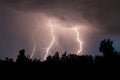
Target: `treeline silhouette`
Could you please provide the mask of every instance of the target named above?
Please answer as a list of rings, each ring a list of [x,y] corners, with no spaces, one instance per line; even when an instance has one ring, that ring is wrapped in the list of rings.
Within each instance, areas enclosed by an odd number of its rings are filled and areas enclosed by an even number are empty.
[[[104,54],[101,56],[97,56],[93,57],[92,55],[81,55],[81,56],[73,54],[67,54],[67,52],[63,53],[65,54],[62,54],[61,58],[59,55],[59,52],[56,52],[54,56],[48,56],[46,60],[44,61],[39,60],[41,59],[32,59],[28,56],[30,55],[26,56],[25,54],[25,50],[24,49],[20,50],[16,60],[15,62],[12,58],[5,57],[7,58],[4,60],[0,60],[0,63],[10,63],[25,64],[31,64],[33,63],[42,64],[40,63],[45,64],[120,64],[120,52],[115,51],[114,47],[113,46],[113,41],[112,41],[109,39],[105,39],[101,41],[100,44],[99,51]]]
[[[43,75],[43,72],[45,72],[44,75],[52,75],[53,77],[53,74],[56,75],[56,72],[63,76],[63,74],[65,75],[69,74],[69,77],[74,75],[74,76],[78,75],[79,78],[82,78],[80,77],[94,74],[94,76],[96,76],[103,75],[100,77],[109,77],[113,75],[117,76],[116,71],[119,72],[120,68],[120,52],[118,52],[114,49],[113,45],[113,41],[112,41],[109,39],[105,39],[101,41],[100,44],[99,51],[104,54],[100,56],[96,56],[94,57],[91,55],[83,55],[79,56],[74,54],[67,54],[67,52],[63,53],[61,57],[59,56],[59,52],[56,52],[54,56],[48,56],[46,60],[44,61],[39,60],[41,59],[31,59],[28,54],[26,57],[25,52],[25,50],[24,49],[20,50],[16,60],[15,61],[11,58],[6,57],[6,59],[4,60],[0,60],[0,77],[2,74],[2,77],[6,79],[6,75],[8,80],[10,78],[11,80],[15,76],[19,77],[19,79],[24,79],[23,76],[29,79],[32,77],[37,75],[37,73]],[[50,73],[52,72],[54,72],[55,73]],[[18,80],[18,77],[17,79],[14,80]],[[81,75],[83,76],[79,77]],[[75,73],[77,72],[78,74]],[[47,73],[48,71],[49,73]],[[59,73],[63,73],[61,74]],[[57,76],[59,76],[58,74]],[[3,65],[5,66],[2,66]],[[113,71],[115,72],[112,72]],[[12,78],[11,77],[12,75]]]

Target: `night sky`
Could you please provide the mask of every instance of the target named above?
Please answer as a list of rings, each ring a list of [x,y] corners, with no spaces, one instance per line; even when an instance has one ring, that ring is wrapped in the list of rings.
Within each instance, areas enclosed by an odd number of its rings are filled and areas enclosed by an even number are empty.
[[[69,53],[75,54],[76,52],[79,48],[78,43],[76,40],[76,36],[75,32],[70,29],[76,25],[79,27],[79,37],[82,42],[83,42],[81,55],[85,54],[98,55],[102,55],[99,51],[99,45],[100,41],[106,38],[109,38],[114,41],[114,45],[117,51],[119,51],[120,47],[120,17],[120,1],[118,0],[0,0],[0,59],[4,59],[6,57],[16,58],[20,49],[25,49],[27,54],[31,55],[35,42],[36,44],[35,49],[35,53],[32,58],[39,58],[43,59],[46,53],[45,51],[48,45],[49,46],[50,44],[52,39],[51,37],[49,20],[52,20],[52,25],[56,26],[55,27],[54,34],[57,44],[54,44],[50,50],[50,55],[51,55],[57,51],[58,51],[62,54],[65,50]],[[34,41],[33,39],[34,36]]]

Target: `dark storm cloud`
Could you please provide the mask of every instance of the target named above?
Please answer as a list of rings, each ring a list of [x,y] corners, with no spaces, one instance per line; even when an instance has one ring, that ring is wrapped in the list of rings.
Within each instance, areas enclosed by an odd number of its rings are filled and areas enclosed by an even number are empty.
[[[6,5],[11,7],[17,10],[28,11],[35,11],[42,12],[49,15],[61,18],[63,20],[69,20],[81,22],[83,22],[85,21],[81,19],[84,19],[90,23],[95,24],[97,24],[97,28],[100,29],[106,33],[119,33],[120,25],[119,23],[120,19],[120,1],[118,0],[5,0],[1,1],[2,4],[6,4]]]

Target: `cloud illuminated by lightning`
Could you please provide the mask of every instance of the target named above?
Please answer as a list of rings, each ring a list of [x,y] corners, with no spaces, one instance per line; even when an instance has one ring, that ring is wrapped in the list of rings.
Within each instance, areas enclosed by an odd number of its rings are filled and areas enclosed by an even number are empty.
[[[77,41],[79,45],[79,49],[78,49],[77,54],[78,56],[81,52],[82,54],[82,46],[83,42],[81,41],[79,35],[80,37],[79,33],[80,35],[78,28],[79,27],[73,27],[75,28],[71,28],[74,32],[75,30],[76,36],[76,41]]]

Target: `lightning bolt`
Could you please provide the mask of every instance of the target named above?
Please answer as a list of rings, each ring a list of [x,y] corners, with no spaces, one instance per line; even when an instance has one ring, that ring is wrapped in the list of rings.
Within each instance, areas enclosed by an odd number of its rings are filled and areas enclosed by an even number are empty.
[[[54,29],[54,25],[53,25],[51,20],[49,20],[49,25],[51,33],[52,40],[50,44],[46,50],[46,54],[44,58],[45,61],[47,57],[50,51],[50,50],[54,44],[55,42],[55,40]]]
[[[82,46],[83,42],[81,41],[79,35],[80,37],[78,27],[76,27],[71,29],[74,31],[75,31],[76,35],[76,41],[77,41],[79,45],[79,50],[78,48],[77,54],[78,56],[81,52],[82,54]]]
[[[39,26],[38,26],[33,33],[32,36],[33,43],[34,43],[32,52],[30,58],[32,58],[35,53],[36,47],[36,42],[34,38],[35,34],[38,32],[39,28]]]
[[[52,20],[49,20],[49,25],[51,34],[52,40],[50,44],[46,49],[46,55],[44,56],[44,60],[46,60],[46,59],[49,54],[50,50],[54,44],[58,44],[56,45],[59,46],[61,50],[63,50],[61,46],[56,40],[56,38],[54,34],[55,28],[55,27],[52,22]]]
[[[44,60],[46,60],[46,58],[49,54],[50,50],[55,43],[59,46],[61,50],[63,50],[59,43],[57,42],[54,34],[54,26],[52,22],[52,20],[49,20],[50,33],[51,33],[52,40],[50,44],[46,49],[45,47],[46,51],[45,49],[46,53],[46,56],[45,54]],[[30,58],[32,58],[35,53],[36,47],[37,43],[36,45],[35,37],[34,37],[37,32],[39,31],[40,27],[38,26],[35,30],[32,35],[32,39],[34,43],[32,52]]]

